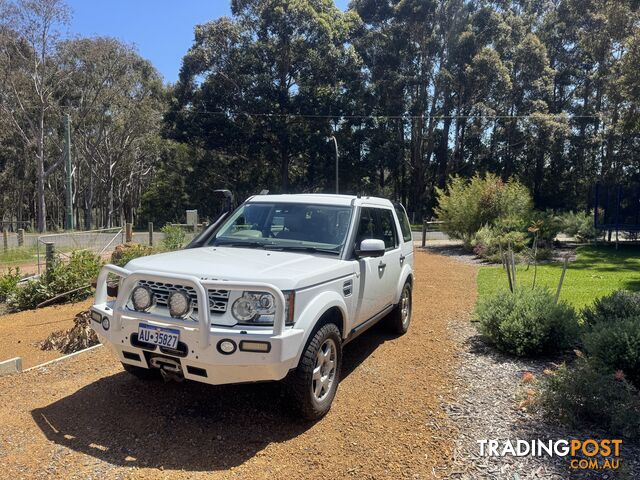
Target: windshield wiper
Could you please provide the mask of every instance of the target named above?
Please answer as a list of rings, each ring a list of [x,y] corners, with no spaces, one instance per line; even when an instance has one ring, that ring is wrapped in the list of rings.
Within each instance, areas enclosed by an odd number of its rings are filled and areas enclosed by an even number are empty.
[[[280,245],[272,243],[270,244],[265,244],[264,247],[265,249],[274,250],[282,250],[303,251],[311,253],[325,253],[335,255],[339,255],[339,252],[335,250],[329,249],[310,246],[298,245]]]
[[[227,242],[221,241],[223,242],[216,243],[212,246],[220,246],[237,247],[258,248],[262,248],[273,244],[266,244],[261,242],[255,241],[231,241]]]

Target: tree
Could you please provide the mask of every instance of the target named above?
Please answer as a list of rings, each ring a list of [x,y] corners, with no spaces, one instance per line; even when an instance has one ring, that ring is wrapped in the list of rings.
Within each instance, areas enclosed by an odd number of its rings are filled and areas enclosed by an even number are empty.
[[[3,93],[0,109],[18,133],[22,141],[25,152],[33,152],[34,157],[36,181],[37,227],[40,232],[46,231],[47,214],[45,196],[45,183],[50,174],[61,164],[62,158],[50,162],[47,153],[51,127],[50,121],[55,105],[55,95],[58,87],[64,76],[54,59],[56,45],[59,40],[59,30],[68,22],[69,12],[62,0],[20,0],[16,3],[0,5],[3,35],[0,45],[0,66],[5,73],[3,77]]]
[[[72,114],[76,144],[79,160],[75,173],[77,189],[76,196],[82,198],[85,228],[91,228],[93,221],[93,210],[98,203],[102,206],[100,224],[109,227],[126,222],[133,222],[135,209],[159,156],[156,136],[159,131],[162,113],[165,108],[163,87],[158,73],[149,62],[141,58],[133,48],[111,38],[94,38],[67,41],[60,45],[61,68],[67,73],[66,95],[60,100]]]
[[[358,68],[358,58],[347,43],[353,30],[358,26],[358,17],[353,13],[344,13],[337,9],[331,0],[313,0],[306,2],[287,0],[237,0],[232,2],[233,19],[223,18],[197,27],[194,45],[184,58],[168,128],[170,137],[215,152],[232,162],[241,161],[243,172],[255,180],[253,189],[278,177],[280,191],[309,188],[313,185],[305,177],[305,171],[319,162],[328,161],[326,153],[330,152],[326,137],[331,134],[331,117],[340,117],[339,100],[347,70]]]

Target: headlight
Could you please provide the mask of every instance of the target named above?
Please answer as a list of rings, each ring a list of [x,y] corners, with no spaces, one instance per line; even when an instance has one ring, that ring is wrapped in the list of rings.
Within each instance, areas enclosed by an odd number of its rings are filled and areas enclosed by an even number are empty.
[[[275,300],[272,294],[261,292],[249,292],[245,291],[233,304],[231,310],[232,314],[237,321],[242,324],[263,325],[273,325],[275,313]],[[294,292],[283,292],[285,297],[285,317],[287,325],[293,323],[293,306]]]
[[[131,297],[132,302],[133,306],[136,311],[147,311],[153,304],[154,300],[154,296],[153,291],[149,288],[145,286],[138,286],[133,289]]]
[[[168,303],[170,315],[175,318],[184,318],[188,314],[189,314],[192,308],[191,299],[187,293],[181,290],[176,290],[171,293],[168,298]]]

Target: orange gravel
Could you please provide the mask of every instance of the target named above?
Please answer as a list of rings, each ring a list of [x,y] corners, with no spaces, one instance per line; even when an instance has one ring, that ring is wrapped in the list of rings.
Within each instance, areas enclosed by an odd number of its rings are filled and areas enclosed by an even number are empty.
[[[213,387],[196,383],[141,382],[128,375],[104,347],[51,366],[18,375],[0,378],[0,471],[5,478],[266,478],[272,479],[345,478],[433,478],[441,476],[449,462],[456,433],[440,405],[454,398],[457,344],[446,334],[448,324],[467,321],[475,300],[476,267],[430,253],[417,252],[413,323],[407,335],[395,339],[376,327],[345,348],[343,376],[333,408],[325,418],[316,423],[302,423],[288,414],[287,400],[278,383]]]
[[[55,331],[71,329],[74,324],[73,320],[76,314],[89,308],[93,300],[89,299],[83,302],[49,307],[10,314],[0,316],[0,361],[15,357],[22,357],[23,363],[23,368],[28,368],[61,356],[58,351],[43,351],[37,345]]]

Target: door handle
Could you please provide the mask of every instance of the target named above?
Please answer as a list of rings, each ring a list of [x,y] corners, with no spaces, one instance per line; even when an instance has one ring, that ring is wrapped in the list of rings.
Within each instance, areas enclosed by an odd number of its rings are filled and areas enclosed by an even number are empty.
[[[401,255],[399,259],[400,261],[400,265],[403,265],[404,261],[406,257],[403,255]]]
[[[382,262],[380,262],[379,266],[378,264],[378,269],[380,270],[384,270],[386,268],[386,264]]]

